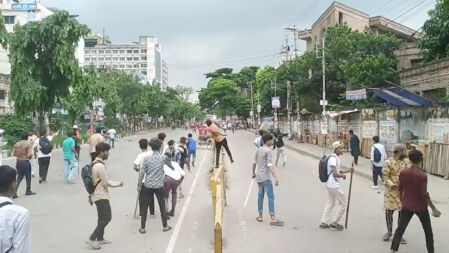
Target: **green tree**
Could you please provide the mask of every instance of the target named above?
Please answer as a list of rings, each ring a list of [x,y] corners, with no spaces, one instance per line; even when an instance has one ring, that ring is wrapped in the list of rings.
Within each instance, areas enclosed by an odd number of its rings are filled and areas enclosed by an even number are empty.
[[[82,72],[75,57],[75,52],[76,46],[80,38],[87,35],[89,31],[88,27],[80,24],[65,11],[59,11],[39,22],[30,22],[22,26],[16,25],[9,39],[9,46],[11,57],[11,98],[14,102],[16,112],[22,115],[35,112],[41,115],[50,111],[60,99],[69,95],[69,87],[82,81]]]
[[[419,41],[419,47],[421,48],[427,62],[428,61],[443,58],[449,56],[449,1],[445,0],[437,0],[436,3],[435,8],[428,12],[429,18],[423,25],[423,35]]]
[[[227,115],[231,115],[236,113],[237,109],[240,105],[240,98],[242,95],[239,88],[234,81],[226,79],[221,78],[213,80],[209,83],[208,88],[202,89],[199,95],[200,107],[211,112],[216,112],[223,116]]]
[[[29,117],[25,117],[12,113],[13,114],[1,115],[0,118],[0,124],[1,128],[5,131],[4,135],[7,142],[7,148],[12,149],[15,143],[20,140],[20,134],[24,131],[28,131],[34,129],[34,125]]]

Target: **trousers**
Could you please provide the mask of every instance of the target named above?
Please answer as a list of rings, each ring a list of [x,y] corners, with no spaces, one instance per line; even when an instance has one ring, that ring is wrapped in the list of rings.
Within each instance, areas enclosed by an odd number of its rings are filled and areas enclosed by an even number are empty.
[[[31,192],[31,164],[29,160],[17,160],[16,164],[17,172],[17,182],[16,193],[19,188],[19,186],[24,176],[26,180],[26,193]]]
[[[104,238],[104,232],[105,228],[111,220],[112,219],[111,212],[111,208],[109,200],[105,199],[102,199],[95,202],[95,203],[97,210],[98,217],[97,226],[93,232],[90,237],[90,240],[95,241],[93,240],[102,241]]]
[[[382,167],[378,167],[373,165],[373,183],[376,187],[378,184],[378,180],[379,176],[383,181]]]
[[[160,210],[163,227],[167,227],[167,215],[165,207],[164,193],[164,189],[163,187],[156,189],[146,188],[146,187],[142,185],[141,192],[140,208],[141,222],[141,228],[145,228],[146,224],[147,215],[148,209],[149,204],[150,206],[150,199],[152,199],[154,195],[156,195],[158,202]]]
[[[215,142],[216,150],[216,167],[220,166],[219,165],[219,161],[221,149],[222,145],[224,147],[227,153],[230,158],[231,161],[233,161],[232,155],[228,145],[227,140],[225,137],[221,142]]]
[[[168,212],[172,215],[174,215],[176,205],[177,201],[177,191],[179,183],[179,181],[167,176],[165,176],[164,181],[164,195],[166,206],[166,211]],[[171,208],[169,212],[168,209],[169,210],[168,206],[169,198],[170,191],[172,194]]]
[[[331,188],[327,187],[326,188],[328,192],[328,200],[324,210],[321,222],[326,224],[337,223],[340,221],[344,214],[346,210],[346,199],[344,194],[340,187],[335,188]],[[331,220],[331,215],[333,208],[334,210],[335,205],[337,205],[337,213],[334,219]]]
[[[38,158],[39,170],[39,176],[41,180],[46,181],[47,176],[48,172],[49,165],[50,163],[50,158],[52,157],[40,157],[42,158]]]

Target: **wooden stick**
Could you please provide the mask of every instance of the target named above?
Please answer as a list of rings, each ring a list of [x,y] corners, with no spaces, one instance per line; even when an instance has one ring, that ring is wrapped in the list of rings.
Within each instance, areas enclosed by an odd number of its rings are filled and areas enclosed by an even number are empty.
[[[137,212],[138,205],[140,192],[139,193],[138,191],[137,196],[135,207],[134,214],[134,219],[138,219]]]
[[[345,225],[345,229],[349,228],[348,227],[348,218],[349,212],[350,202],[352,187],[353,173],[354,167],[354,163],[352,163],[351,170],[349,190],[348,197],[346,213]]]

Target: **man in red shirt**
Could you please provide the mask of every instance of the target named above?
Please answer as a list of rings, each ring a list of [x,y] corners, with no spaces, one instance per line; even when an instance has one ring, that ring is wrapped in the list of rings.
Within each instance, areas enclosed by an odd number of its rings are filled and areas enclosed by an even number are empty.
[[[228,145],[226,137],[227,135],[220,130],[218,126],[209,119],[207,121],[206,119],[206,124],[209,132],[210,132],[215,142],[216,152],[216,166],[218,169],[221,149],[222,145],[224,147],[229,157],[230,157],[231,163],[235,162],[234,161]]]
[[[430,253],[434,253],[434,244],[430,216],[428,210],[428,206],[430,206],[432,210],[432,215],[438,218],[441,214],[433,204],[427,191],[427,175],[423,172],[419,166],[422,160],[422,153],[418,150],[413,150],[408,153],[409,159],[412,163],[411,167],[402,171],[399,176],[399,189],[402,206],[402,213],[398,227],[395,232],[391,248],[392,252],[397,252],[398,250],[401,239],[413,215],[416,214],[419,218],[425,233],[427,251]]]

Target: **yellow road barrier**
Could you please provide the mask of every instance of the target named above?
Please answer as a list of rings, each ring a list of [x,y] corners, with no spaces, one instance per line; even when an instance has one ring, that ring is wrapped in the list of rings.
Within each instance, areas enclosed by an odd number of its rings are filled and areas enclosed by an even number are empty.
[[[226,174],[225,176],[226,171],[225,166],[223,162],[224,156],[222,152],[222,157],[220,165],[218,169],[215,169],[213,174],[210,179],[210,187],[212,195],[213,214],[214,220],[214,249],[215,253],[222,253],[222,242],[223,212],[226,205]]]

